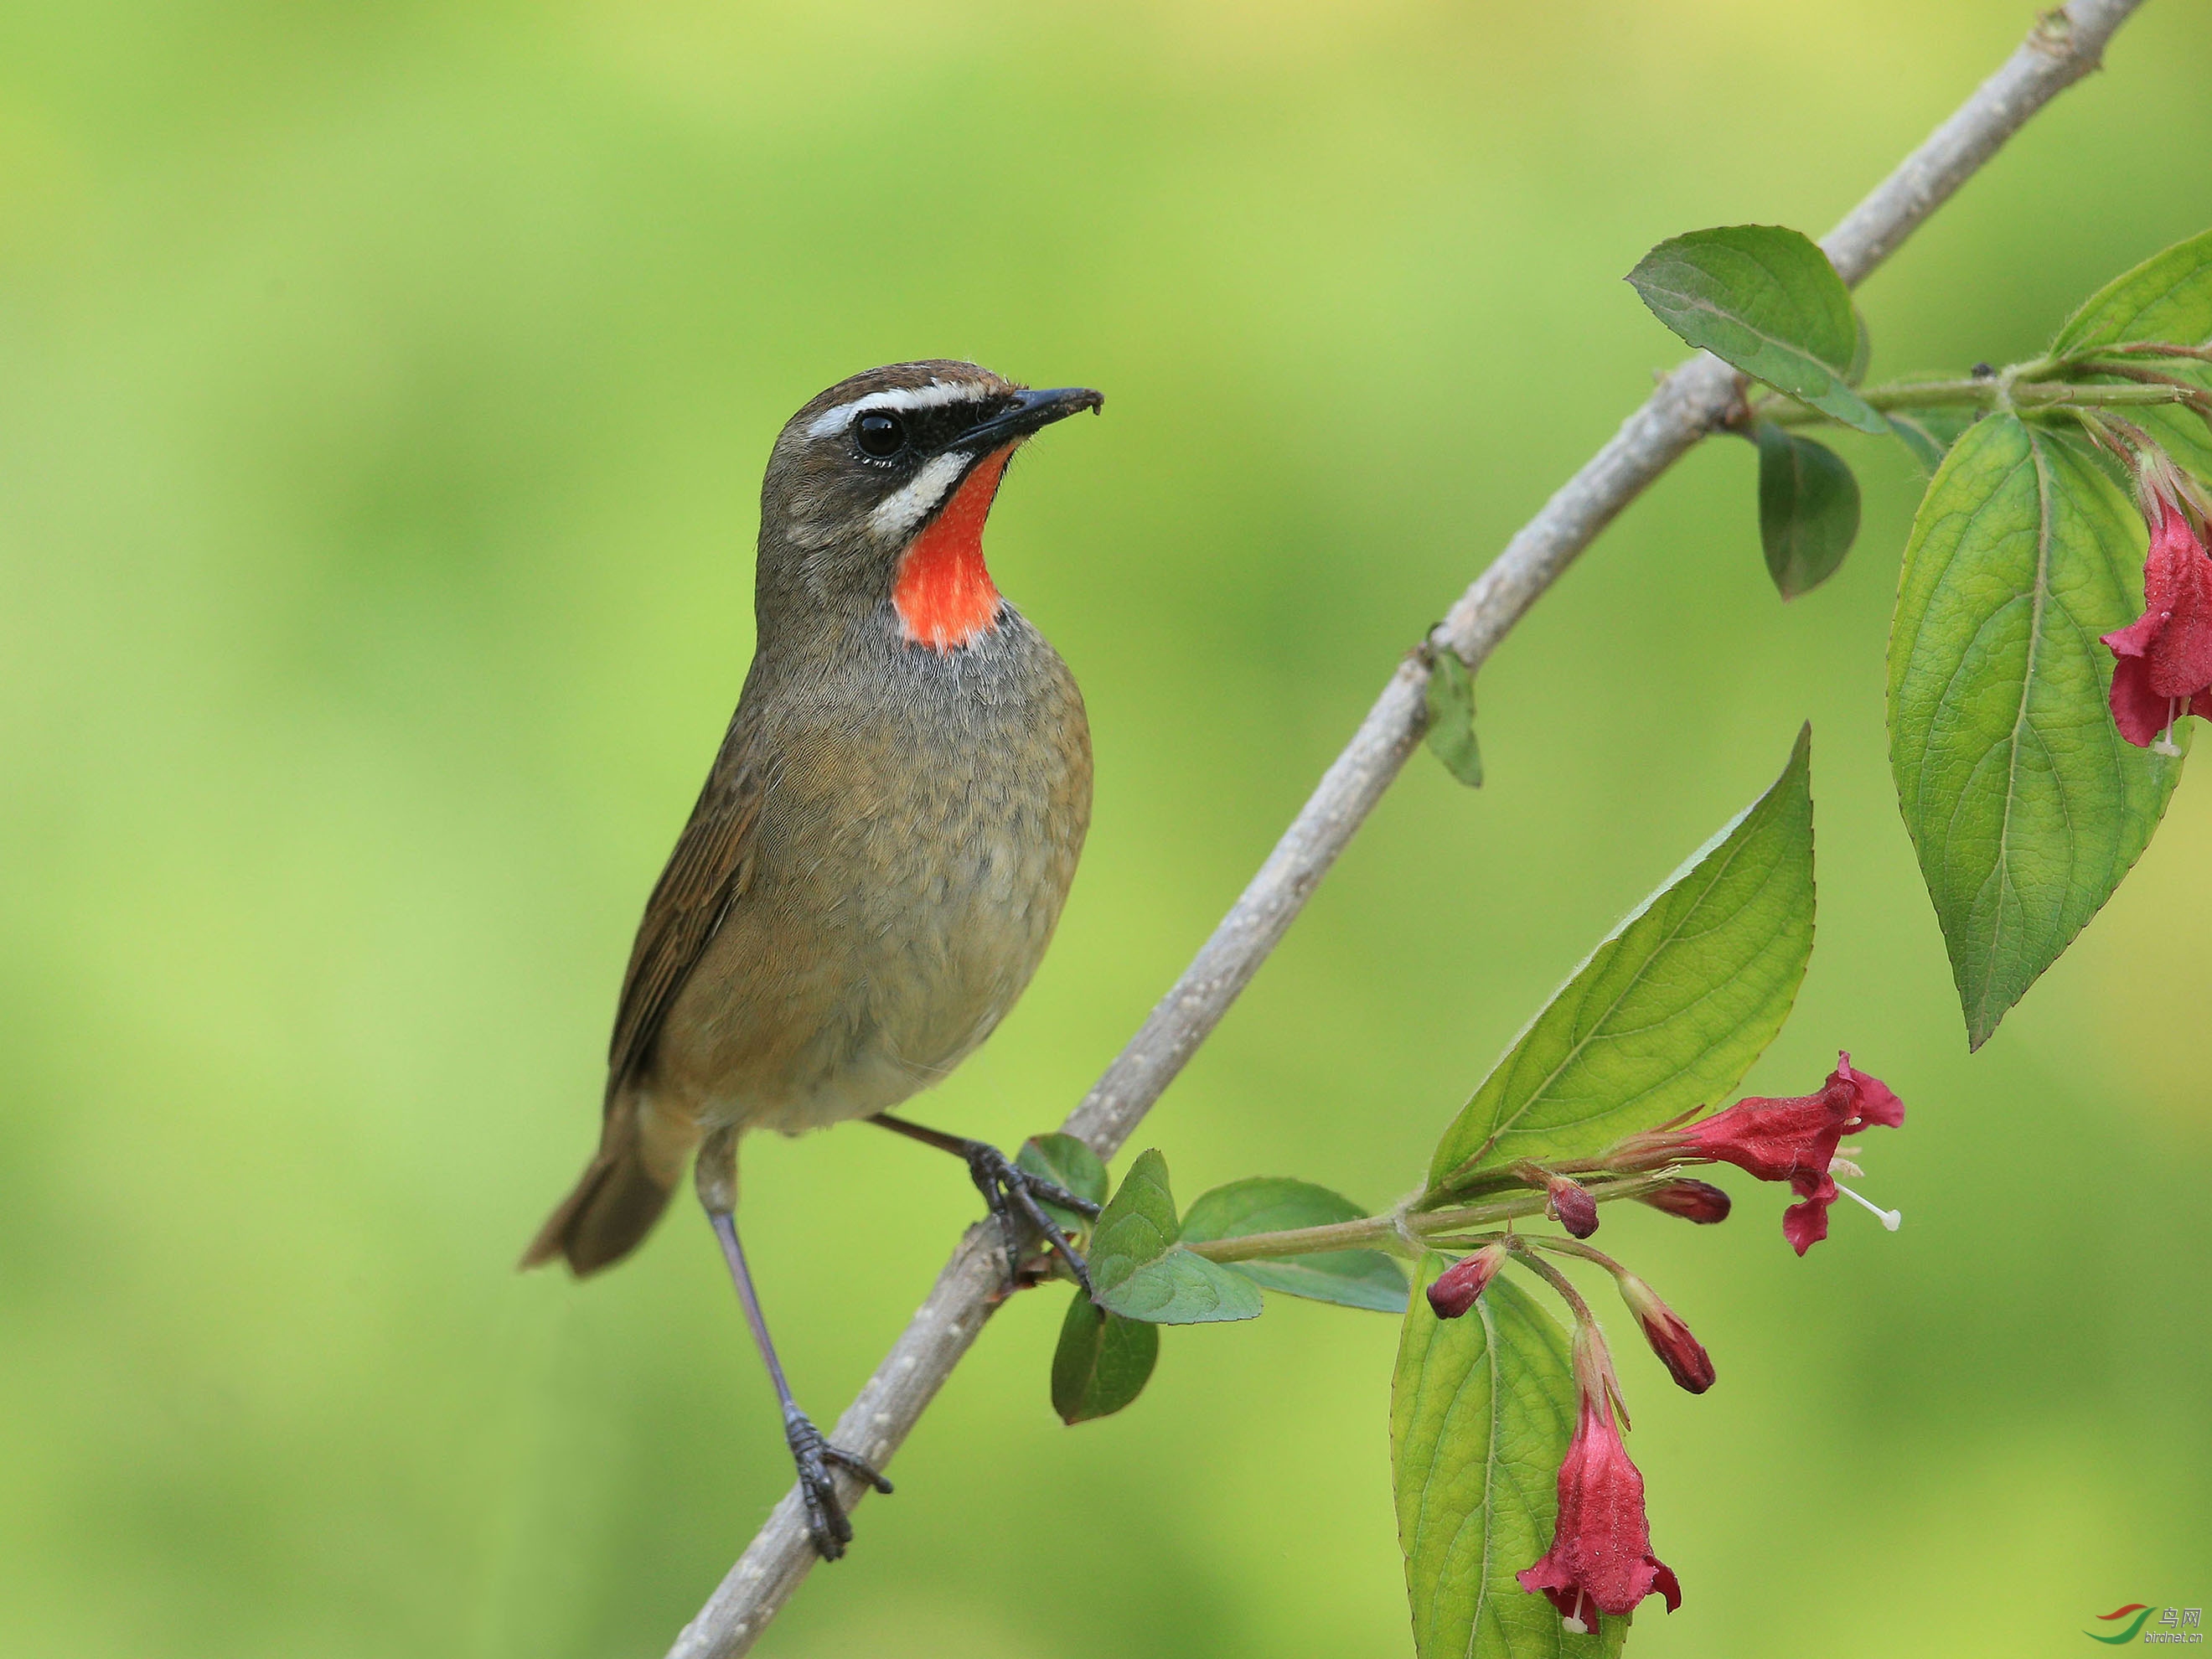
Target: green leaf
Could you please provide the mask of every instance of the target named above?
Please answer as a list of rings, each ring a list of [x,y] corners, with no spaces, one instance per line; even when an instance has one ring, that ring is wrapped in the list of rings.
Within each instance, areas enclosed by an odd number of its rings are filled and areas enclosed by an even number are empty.
[[[1890,432],[1901,441],[1929,476],[1932,476],[1955,441],[1978,416],[1979,410],[1972,408],[1929,407],[1893,411],[1887,416]]]
[[[1549,1549],[1557,1512],[1557,1478],[1577,1418],[1577,1395],[1566,1333],[1512,1280],[1501,1275],[1456,1321],[1438,1320],[1422,1295],[1411,1297],[1393,1381],[1391,1420],[1394,1487],[1419,1659],[1597,1659],[1620,1652],[1628,1620],[1603,1616],[1589,1635],[1571,1635],[1547,1597],[1522,1589],[1515,1577]],[[1432,1254],[1424,1260],[1420,1284],[1432,1281],[1445,1259]]]
[[[1346,1197],[1310,1183],[1286,1178],[1255,1177],[1211,1190],[1194,1201],[1182,1222],[1182,1239],[1187,1244],[1363,1219],[1367,1212]],[[1218,1264],[1267,1289],[1326,1303],[1401,1314],[1407,1305],[1406,1278],[1395,1261],[1382,1250],[1355,1249],[1323,1253]]]
[[[1463,661],[1449,648],[1437,652],[1427,687],[1427,744],[1458,781],[1470,787],[1480,787],[1483,781],[1483,768],[1475,730],[1472,678]]]
[[[1148,1381],[1157,1362],[1159,1342],[1158,1326],[1127,1319],[1097,1308],[1079,1289],[1071,1302],[1060,1333],[1051,1370],[1051,1403],[1065,1424],[1072,1425],[1114,1414],[1133,1401]]]
[[[1259,1316],[1264,1304],[1253,1282],[1179,1246],[1179,1230],[1164,1159],[1157,1150],[1147,1150],[1136,1159],[1097,1223],[1089,1266],[1098,1305],[1108,1311],[1148,1322],[1176,1324],[1245,1319]]]
[[[1600,945],[1516,1038],[1439,1142],[1431,1166],[1431,1186],[1525,1158],[1547,1163],[1598,1154],[1624,1134],[1653,1127],[1714,1099],[1733,1086],[1779,1030],[1803,976],[1812,948],[1814,902],[1808,728],[1803,729],[1778,781],[1697,853]]]
[[[1758,495],[1761,538],[1769,573],[1783,599],[1788,600],[1820,585],[1839,567],[1857,532],[1860,519],[1860,491],[1849,466],[1828,447],[1765,421],[1755,428],[1759,461]]]
[[[1820,248],[1800,233],[1777,226],[1738,226],[1698,231],[1664,241],[1647,253],[1626,278],[1657,317],[1688,343],[1711,351],[1744,373],[1863,431],[1881,435],[1889,428],[1848,383],[1861,338],[1849,291]]]
[[[2124,743],[2108,714],[2112,659],[2098,637],[2130,622],[2139,610],[2142,536],[2127,501],[2087,458],[2010,414],[1983,419],[1960,439],[1927,489],[1906,550],[1889,652],[1888,705],[1893,769],[1901,809],[1944,933],[1972,1045],[1976,1048],[2103,903],[2148,842],[2180,772],[2179,763]]]
[[[1091,1203],[1103,1205],[1109,1186],[1106,1169],[1089,1146],[1078,1139],[1060,1133],[1028,1138],[1015,1160],[1018,1167],[1028,1173],[1049,1180]],[[1089,1230],[1091,1218],[1046,1201],[1042,1206],[1071,1237]]]
[[[2062,329],[2051,347],[2053,356],[2076,356],[2109,344],[2151,340],[2195,346],[2212,343],[2212,231],[2207,231],[2167,249],[2118,277],[2086,301]]]
[[[1146,1151],[1135,1160],[1097,1221],[1089,1266],[1094,1286],[1102,1291],[1118,1286],[1141,1266],[1163,1257],[1177,1242],[1180,1233],[1164,1158],[1156,1149]]]
[[[1113,1290],[1099,1289],[1098,1305],[1131,1319],[1158,1324],[1185,1324],[1234,1321],[1256,1317],[1263,1311],[1263,1299],[1256,1285],[1250,1279],[1178,1245],[1157,1259],[1139,1266]]]

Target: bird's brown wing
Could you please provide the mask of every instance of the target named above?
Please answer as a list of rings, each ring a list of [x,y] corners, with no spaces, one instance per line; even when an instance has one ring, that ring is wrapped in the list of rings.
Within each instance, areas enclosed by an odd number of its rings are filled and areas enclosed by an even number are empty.
[[[734,725],[647,903],[623,980],[610,1050],[607,1100],[611,1109],[622,1085],[646,1068],[665,1018],[695,965],[750,878],[754,833],[769,782],[769,769],[738,726]]]

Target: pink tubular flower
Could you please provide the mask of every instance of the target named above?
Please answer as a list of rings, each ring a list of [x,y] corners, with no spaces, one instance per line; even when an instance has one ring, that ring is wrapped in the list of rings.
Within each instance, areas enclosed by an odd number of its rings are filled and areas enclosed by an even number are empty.
[[[1692,1394],[1702,1394],[1711,1387],[1717,1375],[1711,1358],[1684,1322],[1645,1282],[1632,1273],[1622,1273],[1617,1281],[1620,1293],[1638,1321],[1650,1345],[1678,1385]]]
[[[2117,659],[2109,699],[2115,723],[2122,737],[2136,746],[2150,747],[2185,714],[2212,720],[2212,557],[2181,505],[2163,493],[2152,493],[2149,503],[2156,508],[2144,570],[2146,612],[2128,627],[2101,636]]]
[[[1568,1630],[1579,1634],[1597,1628],[1599,1613],[1625,1617],[1650,1593],[1662,1594],[1670,1613],[1680,1605],[1681,1595],[1674,1573],[1651,1553],[1642,1476],[1627,1455],[1614,1421],[1613,1389],[1608,1364],[1593,1328],[1584,1324],[1575,1334],[1575,1366],[1580,1394],[1579,1422],[1559,1471],[1558,1513],[1552,1547],[1536,1563],[1516,1576],[1523,1589],[1545,1594],[1558,1608]]]
[[[1458,1318],[1467,1313],[1505,1261],[1506,1252],[1502,1244],[1491,1244],[1464,1257],[1443,1271],[1427,1288],[1426,1296],[1434,1312],[1441,1319]]]
[[[1901,1100],[1879,1079],[1852,1068],[1846,1051],[1820,1091],[1806,1097],[1748,1097],[1695,1124],[1630,1137],[1607,1160],[1618,1169],[1655,1168],[1680,1158],[1730,1163],[1764,1181],[1788,1181],[1801,1201],[1787,1209],[1783,1226],[1786,1237],[1800,1255],[1827,1235],[1827,1208],[1844,1193],[1873,1210],[1893,1231],[1900,1218],[1838,1186],[1831,1172],[1842,1136],[1874,1126],[1900,1127],[1905,1115]],[[1844,1163],[1844,1172],[1856,1175],[1856,1168]]]

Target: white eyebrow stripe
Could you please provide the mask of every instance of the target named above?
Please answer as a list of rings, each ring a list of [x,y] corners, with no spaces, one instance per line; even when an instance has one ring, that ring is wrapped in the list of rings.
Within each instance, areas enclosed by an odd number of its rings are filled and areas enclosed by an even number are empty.
[[[893,541],[903,536],[938,506],[948,489],[963,476],[974,458],[969,452],[944,453],[927,462],[904,487],[877,505],[870,515],[870,526],[878,537]]]
[[[872,393],[828,410],[811,422],[806,430],[809,437],[821,437],[845,429],[858,415],[877,410],[908,411],[939,407],[956,403],[983,400],[996,395],[995,389],[983,383],[969,381],[954,382],[933,381],[924,387],[891,390]]]

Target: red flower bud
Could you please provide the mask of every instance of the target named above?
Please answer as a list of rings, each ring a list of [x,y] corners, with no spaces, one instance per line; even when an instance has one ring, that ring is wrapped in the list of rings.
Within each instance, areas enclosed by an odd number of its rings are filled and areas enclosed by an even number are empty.
[[[1599,1220],[1596,1202],[1586,1188],[1565,1176],[1553,1175],[1547,1177],[1547,1212],[1577,1239],[1586,1239],[1598,1231]]]
[[[1650,1552],[1642,1477],[1627,1455],[1613,1419],[1608,1382],[1591,1375],[1603,1365],[1583,1364],[1594,1335],[1586,1326],[1577,1334],[1577,1373],[1582,1386],[1579,1421],[1559,1472],[1558,1514],[1552,1547],[1540,1560],[1516,1576],[1524,1590],[1543,1593],[1554,1603],[1571,1632],[1595,1631],[1600,1613],[1626,1617],[1649,1594],[1662,1594],[1671,1613],[1682,1599],[1676,1576]]]
[[[1425,1294],[1435,1314],[1441,1319],[1458,1318],[1467,1313],[1507,1258],[1503,1244],[1492,1244],[1465,1256],[1443,1271],[1428,1287]]]
[[[1729,1194],[1718,1187],[1700,1180],[1685,1178],[1673,1181],[1650,1193],[1640,1195],[1640,1201],[1665,1212],[1699,1224],[1713,1224],[1727,1219],[1733,1205]]]
[[[1717,1373],[1709,1355],[1680,1319],[1644,1280],[1632,1273],[1623,1273],[1617,1281],[1623,1297],[1637,1318],[1648,1342],[1678,1385],[1692,1394],[1703,1394],[1712,1385]]]

